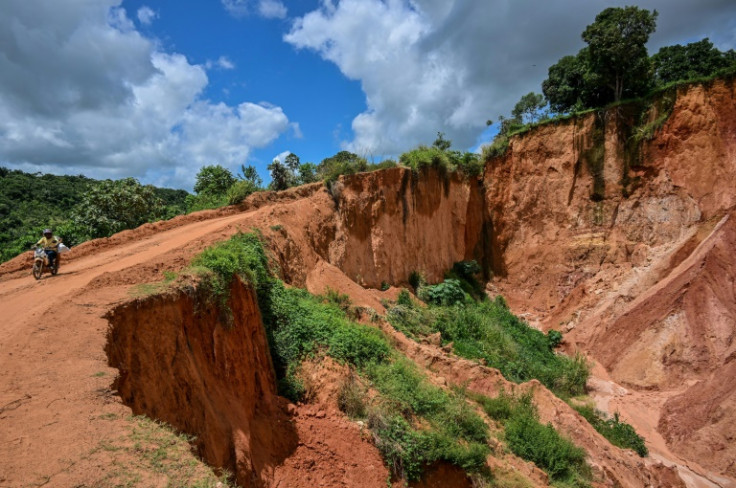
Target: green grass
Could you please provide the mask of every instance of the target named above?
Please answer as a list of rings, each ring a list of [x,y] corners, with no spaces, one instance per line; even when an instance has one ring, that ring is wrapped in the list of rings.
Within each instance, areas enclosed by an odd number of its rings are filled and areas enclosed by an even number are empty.
[[[239,275],[257,289],[259,305],[268,337],[281,394],[297,402],[306,390],[299,374],[301,363],[307,359],[328,356],[351,367],[366,385],[356,382],[342,386],[338,401],[347,413],[353,416],[365,416],[380,451],[395,476],[411,480],[420,478],[425,468],[436,461],[445,461],[482,476],[488,476],[485,460],[490,451],[487,443],[488,429],[478,414],[473,411],[463,396],[433,386],[414,364],[399,354],[379,329],[351,321],[347,314],[351,309],[349,297],[329,289],[323,296],[315,296],[302,289],[287,287],[270,272],[267,256],[259,234],[237,234],[232,239],[207,249],[193,261],[194,265],[208,269],[204,285],[220,298],[220,304],[226,303],[230,280]],[[368,388],[378,393],[369,400],[367,393]]]
[[[648,454],[648,450],[642,437],[638,435],[632,426],[624,422],[620,421],[618,413],[615,413],[613,418],[605,418],[603,414],[590,405],[571,405],[579,413],[602,435],[613,445],[626,449],[630,449],[636,452],[640,456],[645,458]]]
[[[453,352],[465,358],[484,361],[488,366],[496,368],[509,380],[519,382],[537,379],[563,399],[584,393],[589,371],[585,359],[581,356],[569,357],[554,353],[549,337],[528,325],[510,312],[503,299],[498,298],[493,301],[474,302],[468,301],[461,305],[449,306],[431,306],[424,308],[403,305],[391,308],[387,316],[390,323],[397,329],[412,337],[419,337],[440,331],[443,343],[453,342]]]
[[[433,167],[447,173],[456,171],[468,176],[478,176],[482,174],[484,166],[483,162],[479,156],[474,153],[449,150],[444,150],[434,146],[429,146],[421,145],[416,148],[402,154],[399,159],[402,164],[417,172],[424,168]]]
[[[585,451],[557,432],[551,424],[542,424],[539,420],[537,409],[532,400],[532,392],[517,396],[502,392],[495,399],[476,394],[472,395],[490,417],[498,421],[504,426],[504,438],[508,447],[515,455],[533,462],[547,473],[553,482],[566,486],[589,486],[590,469],[585,460]]]

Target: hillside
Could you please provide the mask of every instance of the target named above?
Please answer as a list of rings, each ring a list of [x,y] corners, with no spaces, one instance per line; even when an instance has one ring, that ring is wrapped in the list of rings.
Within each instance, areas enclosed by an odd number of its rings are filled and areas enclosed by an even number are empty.
[[[80,242],[80,234],[74,227],[72,221],[73,212],[82,204],[84,196],[104,182],[82,176],[60,176],[48,174],[32,174],[0,167],[0,262],[6,261],[28,249],[30,245],[38,240],[43,229],[50,227],[69,245],[74,246]],[[185,212],[185,197],[189,194],[185,191],[162,188],[153,188],[154,196],[161,200],[166,211],[160,216],[168,218]]]
[[[548,423],[585,450],[591,486],[736,487],[734,356],[734,177],[736,173],[736,88],[732,80],[678,88],[669,102],[646,108],[620,107],[542,126],[511,139],[507,154],[487,162],[481,179],[429,167],[416,172],[400,168],[342,177],[329,193],[321,183],[250,197],[240,206],[182,216],[82,244],[71,253],[58,277],[35,282],[28,274],[29,255],[0,264],[0,293],[5,319],[0,326],[0,486],[165,486],[174,476],[166,467],[207,477],[207,468],[187,454],[153,446],[158,430],[129,414],[144,414],[164,421],[192,437],[199,455],[213,467],[230,469],[241,486],[386,486],[390,475],[369,425],[349,419],[338,407],[339,388],[352,374],[345,365],[328,359],[304,363],[302,375],[310,380],[307,400],[294,405],[277,394],[278,367],[269,349],[269,320],[255,288],[237,279],[230,284],[231,329],[222,326],[221,309],[198,294],[196,276],[181,274],[175,288],[157,284],[186,268],[202,250],[241,231],[259,229],[285,283],[320,295],[328,288],[349,296],[369,327],[382,329],[392,348],[418,366],[431,384],[443,391],[497,397],[500,392],[531,393],[542,423]],[[609,444],[574,409],[536,380],[517,385],[481,362],[461,358],[459,349],[431,335],[413,341],[381,318],[415,271],[436,284],[456,262],[477,260],[489,280],[486,292],[505,296],[512,311],[542,330],[562,330],[565,350],[584,352],[595,365],[588,386],[599,408],[632,424],[645,438],[650,454],[646,459]],[[487,462],[496,486],[549,486],[551,475],[505,449],[502,424],[483,416],[491,432]],[[447,461],[430,465],[416,486],[471,486],[480,482]],[[632,148],[632,135],[659,118],[663,123],[640,138]]]

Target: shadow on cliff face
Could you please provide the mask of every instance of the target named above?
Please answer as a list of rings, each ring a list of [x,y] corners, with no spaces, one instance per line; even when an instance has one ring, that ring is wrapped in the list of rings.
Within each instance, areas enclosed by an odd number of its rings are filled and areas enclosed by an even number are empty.
[[[275,468],[296,449],[298,441],[295,429],[287,414],[285,400],[277,396],[275,379],[266,337],[254,292],[238,280],[232,280],[230,301],[234,322],[231,328],[221,325],[219,310],[192,290],[179,290],[130,302],[119,307],[108,315],[110,326],[106,349],[110,365],[119,369],[120,373],[114,385],[124,402],[137,414],[144,414],[163,421],[184,432],[196,435],[196,445],[200,454],[210,465],[233,472],[239,485],[249,487],[266,486]]]

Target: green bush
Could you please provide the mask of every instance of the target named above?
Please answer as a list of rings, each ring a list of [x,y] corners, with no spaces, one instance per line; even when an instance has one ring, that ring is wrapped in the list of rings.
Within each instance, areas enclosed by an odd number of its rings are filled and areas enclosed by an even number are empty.
[[[535,415],[514,415],[505,423],[505,439],[512,452],[520,457],[531,461],[548,473],[553,480],[566,481],[576,477],[581,471],[585,470],[585,451],[573,444],[570,440],[563,437],[557,432],[551,424],[544,425],[539,422]]]
[[[420,146],[407,152],[402,154],[399,159],[400,162],[413,170],[417,171],[425,167],[430,167],[441,168],[447,171],[455,169],[447,151],[438,148],[433,146],[428,146],[420,145]]]
[[[555,349],[562,341],[563,337],[562,333],[556,330],[549,330],[547,334],[547,338],[550,349]]]
[[[268,260],[261,242],[261,236],[257,233],[238,233],[229,240],[208,248],[201,253],[192,261],[192,265],[206,268],[213,272],[212,278],[208,282],[214,295],[220,297],[226,297],[230,283],[234,275],[238,275],[253,286],[258,287],[270,281],[270,275],[268,267]]]
[[[483,359],[488,366],[499,369],[507,379],[517,382],[527,381],[536,378],[558,395],[564,398],[584,393],[589,370],[585,357],[579,355],[572,358],[557,354],[551,349],[548,337],[539,331],[530,327],[509,311],[503,297],[497,297],[494,301],[468,302],[461,306],[431,306],[425,309],[418,309],[410,313],[406,309],[388,313],[387,318],[394,327],[415,336],[440,332],[444,343],[453,342],[453,349],[456,354],[471,359]]]
[[[402,288],[399,293],[397,299],[397,304],[401,306],[409,307],[413,307],[413,302],[410,294],[407,289]]]
[[[418,171],[427,167],[432,167],[440,169],[445,172],[459,171],[469,176],[478,176],[482,174],[484,165],[477,153],[454,151],[442,147],[421,145],[416,148],[402,154],[399,159],[400,162],[414,171]]]
[[[259,189],[254,183],[248,180],[237,180],[227,191],[227,201],[229,205],[235,205],[240,203],[251,194],[257,192]]]
[[[637,434],[634,428],[630,425],[620,420],[617,412],[612,419],[606,419],[601,412],[597,411],[591,406],[573,405],[573,408],[579,413],[602,435],[614,445],[626,449],[634,450],[640,456],[645,458],[648,454],[648,449],[643,438]]]
[[[194,260],[195,264],[210,270],[211,287],[225,298],[231,278],[238,274],[255,286],[278,380],[279,393],[294,401],[302,400],[306,390],[298,372],[302,361],[308,357],[327,355],[348,365],[369,382],[368,386],[378,392],[368,417],[378,447],[395,475],[409,479],[418,479],[425,468],[436,461],[449,462],[469,471],[486,475],[485,460],[490,451],[487,445],[488,429],[482,420],[467,403],[464,397],[433,386],[412,362],[399,355],[378,329],[349,321],[344,310],[350,304],[346,296],[330,290],[324,296],[316,297],[301,289],[289,288],[270,275],[267,257],[258,234],[237,234],[230,240],[207,249]],[[364,416],[368,410],[365,390],[354,381],[343,384],[338,394],[339,407],[351,416]]]
[[[459,280],[451,279],[447,279],[441,283],[434,285],[428,285],[420,287],[418,291],[418,295],[421,300],[429,304],[435,305],[448,306],[464,303],[466,299],[466,295],[462,288]]]
[[[575,445],[568,439],[560,435],[551,424],[544,425],[539,422],[537,410],[533,402],[532,392],[517,396],[502,391],[495,399],[476,394],[472,396],[490,417],[500,422],[504,427],[504,437],[509,448],[516,455],[532,462],[549,474],[552,480],[569,484],[588,486],[589,468],[585,461],[585,451]]]
[[[226,194],[208,194],[195,195],[188,195],[185,200],[185,205],[187,213],[190,213],[198,211],[219,208],[228,205],[228,198]]]
[[[410,273],[408,278],[408,282],[416,292],[422,285],[426,284],[426,280],[424,276],[421,272],[415,270]]]
[[[454,263],[452,268],[445,274],[445,279],[453,279],[458,280],[463,291],[472,297],[477,300],[484,300],[487,298],[484,287],[478,280],[477,277],[481,273],[482,269],[475,259],[471,261],[462,261]]]

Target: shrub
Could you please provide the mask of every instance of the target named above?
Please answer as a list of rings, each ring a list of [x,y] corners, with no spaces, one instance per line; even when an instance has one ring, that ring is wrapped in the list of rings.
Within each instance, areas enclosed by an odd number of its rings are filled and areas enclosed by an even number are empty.
[[[366,416],[366,391],[359,383],[356,378],[355,373],[351,373],[340,385],[338,391],[337,398],[338,408],[352,418],[362,418]]]
[[[192,266],[199,266],[209,269],[214,273],[209,283],[215,295],[221,297],[226,295],[231,280],[236,274],[255,287],[267,283],[270,279],[268,264],[268,259],[263,248],[260,235],[253,232],[248,234],[238,233],[229,240],[208,248],[198,255],[192,262]]]
[[[411,272],[408,278],[408,282],[416,292],[422,285],[426,284],[426,280],[424,276],[421,272],[415,270]]]
[[[463,291],[477,300],[485,300],[487,297],[483,285],[477,280],[476,276],[480,274],[482,270],[476,260],[470,261],[462,261],[454,263],[452,268],[445,274],[445,278],[458,280]]]
[[[620,420],[618,413],[615,413],[613,419],[606,419],[602,413],[591,406],[573,405],[573,408],[579,413],[602,435],[614,445],[626,449],[634,450],[640,456],[645,458],[648,454],[648,449],[643,438],[637,434],[634,428],[630,425]]]
[[[463,307],[435,305],[409,313],[405,310],[389,311],[387,318],[395,328],[414,336],[440,332],[444,343],[453,342],[453,349],[456,354],[471,359],[483,359],[488,366],[496,368],[509,380],[520,382],[536,378],[562,398],[583,394],[589,371],[588,364],[583,356],[578,355],[573,358],[557,354],[551,349],[548,337],[539,331],[530,327],[509,311],[503,298],[499,296],[494,301],[466,302]],[[442,299],[433,299],[434,304]],[[426,296],[424,290],[419,296]]]
[[[430,147],[421,145],[420,146],[407,152],[402,154],[399,159],[401,163],[413,170],[417,171],[425,167],[429,167],[442,168],[448,171],[453,170],[453,165],[451,159],[446,151],[433,146]]]
[[[429,384],[410,361],[396,358],[393,362],[370,366],[368,375],[385,402],[369,415],[369,425],[377,435],[376,445],[383,454],[394,474],[411,480],[417,479],[424,467],[436,461],[441,460],[454,464],[468,471],[484,473],[485,459],[489,452],[487,444],[489,429],[461,395],[452,394]],[[415,416],[421,416],[429,424],[420,430],[415,429],[407,419]]]
[[[206,194],[194,195],[187,195],[185,201],[185,205],[187,213],[222,207],[228,205],[228,199],[226,194]]]
[[[509,447],[514,454],[531,461],[548,473],[553,480],[568,480],[585,469],[585,451],[575,445],[568,439],[561,436],[551,424],[544,425],[539,422],[536,415],[524,414],[513,415],[505,424],[505,438]]]
[[[509,148],[510,140],[509,136],[499,136],[489,145],[482,146],[481,151],[481,157],[483,161],[487,161],[504,156]]]
[[[259,190],[257,186],[252,182],[248,180],[237,180],[227,191],[227,202],[231,205],[235,205],[240,203],[251,194]]]
[[[584,450],[576,446],[568,439],[560,435],[551,424],[544,425],[539,422],[537,410],[533,402],[533,396],[531,391],[517,397],[503,391],[497,397],[492,399],[481,395],[473,395],[489,416],[504,425],[504,437],[510,450],[519,457],[531,461],[548,473],[553,480],[577,484],[587,485],[585,478],[589,477],[589,469],[586,463]]]
[[[555,349],[562,341],[563,337],[562,333],[556,330],[549,330],[547,334],[547,338],[550,349]]]
[[[409,293],[406,289],[402,288],[399,293],[397,299],[397,304],[401,306],[409,307],[413,307],[413,302]]]
[[[434,285],[428,285],[419,288],[418,296],[421,300],[429,304],[446,306],[450,306],[462,303],[465,301],[466,296],[460,284],[460,280],[448,279],[441,283]]]

